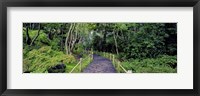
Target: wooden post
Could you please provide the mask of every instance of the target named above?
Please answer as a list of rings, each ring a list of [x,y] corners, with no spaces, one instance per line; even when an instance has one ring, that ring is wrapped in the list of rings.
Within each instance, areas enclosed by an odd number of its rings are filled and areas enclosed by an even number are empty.
[[[90,53],[89,56],[89,62],[91,62],[92,58]]]
[[[127,73],[132,73],[132,70],[128,70]]]
[[[114,62],[114,54],[113,56],[113,64]]]
[[[117,69],[119,69],[120,62],[118,60]]]
[[[91,59],[93,60],[93,51],[92,54],[91,58],[92,57]]]
[[[82,70],[82,58],[80,58],[80,73]]]
[[[108,55],[110,54],[106,53],[106,58],[110,58],[109,57]]]
[[[113,64],[115,68],[114,56],[113,54]]]

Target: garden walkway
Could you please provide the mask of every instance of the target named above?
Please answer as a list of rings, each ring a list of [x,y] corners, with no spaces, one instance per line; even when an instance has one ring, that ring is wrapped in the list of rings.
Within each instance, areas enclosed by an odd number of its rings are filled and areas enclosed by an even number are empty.
[[[108,59],[98,55],[94,54],[93,56],[93,60],[83,71],[83,73],[116,73],[116,71],[112,63],[113,62]]]

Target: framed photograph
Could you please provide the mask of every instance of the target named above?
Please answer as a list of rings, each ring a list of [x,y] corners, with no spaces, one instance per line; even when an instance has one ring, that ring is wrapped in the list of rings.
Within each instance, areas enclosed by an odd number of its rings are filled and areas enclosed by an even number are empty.
[[[0,92],[1,96],[41,96],[45,95],[60,96],[103,95],[107,96],[116,95],[156,96],[160,95],[169,96],[199,96],[199,42],[200,4],[199,0],[108,0],[101,0],[97,1],[91,0],[25,0],[5,0],[0,3],[1,24],[0,25],[1,32],[0,47],[1,56],[0,61],[0,79],[1,83]]]

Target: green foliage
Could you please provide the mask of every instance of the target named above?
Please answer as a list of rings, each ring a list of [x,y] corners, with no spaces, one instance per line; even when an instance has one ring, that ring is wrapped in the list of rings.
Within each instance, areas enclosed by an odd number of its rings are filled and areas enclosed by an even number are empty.
[[[159,55],[164,54],[172,55],[176,55],[177,44],[176,29],[176,24],[174,23],[132,23],[128,24],[124,23],[106,23],[108,24],[101,23],[103,24],[98,24],[98,26],[96,27],[98,31],[94,34],[93,45],[94,49],[99,51],[103,51],[107,52],[116,53],[116,49],[117,49],[118,49],[120,58],[124,60],[134,58],[153,58]],[[114,36],[116,37],[116,41],[114,40]],[[115,44],[117,44],[117,48]]]
[[[141,59],[136,59],[124,62],[122,62],[123,67],[125,67],[125,69],[130,70],[131,70],[135,73],[174,73],[178,70],[176,70],[177,64],[177,57],[175,56],[162,55],[156,58],[151,58],[145,59],[139,60]]]
[[[40,44],[37,44],[42,46],[43,45],[50,45],[50,41],[47,37],[47,36],[48,35],[43,32],[41,32],[38,38],[38,43]]]
[[[136,58],[152,58],[157,56],[161,54],[166,54],[168,50],[169,51],[175,51],[172,49],[176,49],[176,46],[174,46],[170,48],[166,51],[166,48],[167,44],[165,43],[165,39],[169,37],[169,33],[167,33],[165,28],[165,24],[143,24],[142,27],[138,28],[140,29],[135,31],[137,32],[130,32],[132,33],[128,35],[131,37],[128,42],[135,42],[133,43],[128,43],[124,49],[121,55],[122,57],[120,58],[127,58],[125,59]],[[171,49],[173,50],[170,50]]]
[[[91,55],[89,55],[87,54],[87,56],[83,56],[82,61],[81,61],[81,66],[80,66],[80,64],[74,70],[72,73],[81,73],[88,66],[88,64],[90,64],[92,61]],[[71,64],[71,65],[68,65],[66,72],[68,73],[71,72],[71,70],[76,66],[76,64]],[[80,68],[80,67],[82,67]],[[81,69],[81,70],[80,70]]]
[[[157,72],[166,72],[170,73],[172,72],[176,72],[176,68],[177,42],[177,23],[40,23],[24,23],[23,26],[23,71],[28,71],[35,73],[43,73],[47,72],[48,68],[52,67],[58,64],[62,61],[66,64],[66,68],[65,72],[69,72],[77,64],[80,57],[83,58],[83,69],[92,61],[87,58],[89,53],[86,51],[92,50],[96,51],[95,53],[110,59],[110,53],[115,56],[115,59],[121,62],[123,62],[123,66],[138,73],[144,73],[148,72],[152,73]],[[38,30],[41,24],[41,29],[38,36],[32,45],[28,44],[31,43],[27,39],[27,35],[26,31],[27,27],[29,31],[28,31],[31,41],[37,36]],[[123,70],[117,68],[118,72],[122,72]],[[79,69],[75,69],[75,72],[80,72]]]
[[[30,51],[25,55],[24,56],[23,62],[24,68],[23,67],[24,71],[23,69],[24,73],[25,71],[29,71],[35,73],[42,73],[46,72],[49,68],[54,66],[58,64],[62,61],[63,61],[65,65],[66,63],[66,67],[69,64],[77,63],[76,62],[75,58],[71,55],[66,55],[63,53],[58,51],[52,50],[53,49],[49,46],[44,46],[38,49],[39,50],[34,49]]]
[[[77,46],[76,44],[73,52],[76,54],[78,54],[82,55],[84,51],[84,49],[83,44],[77,44]]]

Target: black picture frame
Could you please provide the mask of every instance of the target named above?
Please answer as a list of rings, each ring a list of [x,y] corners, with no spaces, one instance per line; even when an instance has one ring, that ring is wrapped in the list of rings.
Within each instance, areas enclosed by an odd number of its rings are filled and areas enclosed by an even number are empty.
[[[92,95],[101,96],[154,96],[161,96],[159,95],[166,96],[199,96],[199,69],[200,71],[199,63],[200,33],[199,35],[200,27],[200,0],[1,0],[0,3],[0,38],[0,94],[3,96],[66,96],[79,96],[83,95],[94,96]],[[75,90],[75,89],[58,90],[54,89],[50,90],[38,90],[40,89],[35,90],[25,89],[21,90],[13,89],[7,89],[7,7],[193,7],[193,22],[194,24],[193,29],[194,27],[193,36],[193,50],[194,48],[193,55],[193,66],[194,64],[193,70],[194,68],[193,75],[193,84],[194,88],[192,89],[116,89],[108,89],[110,90],[102,89],[79,89]]]

